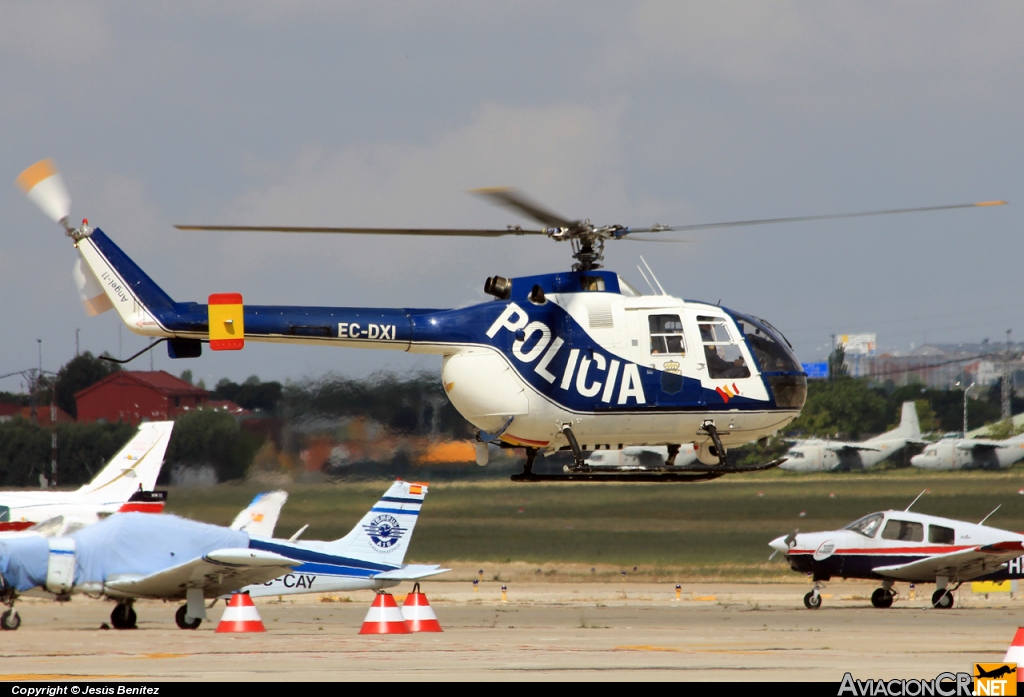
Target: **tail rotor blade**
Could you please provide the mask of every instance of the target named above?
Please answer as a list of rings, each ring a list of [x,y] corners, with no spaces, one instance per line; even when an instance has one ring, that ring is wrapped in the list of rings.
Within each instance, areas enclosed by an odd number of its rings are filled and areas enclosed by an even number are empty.
[[[26,195],[33,202],[51,219],[59,223],[66,220],[70,213],[71,198],[63,181],[51,158],[33,164],[25,170],[16,178],[15,183]]]

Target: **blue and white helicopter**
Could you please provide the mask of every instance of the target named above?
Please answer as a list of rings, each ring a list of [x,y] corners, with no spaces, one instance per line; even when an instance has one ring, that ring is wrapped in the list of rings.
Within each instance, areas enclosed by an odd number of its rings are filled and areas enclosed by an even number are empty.
[[[212,294],[206,304],[174,301],[99,228],[69,224],[70,198],[52,161],[37,162],[18,177],[17,184],[48,216],[63,226],[80,255],[74,272],[88,313],[115,309],[131,332],[167,341],[171,358],[197,357],[207,341],[213,350],[239,350],[246,340],[395,350],[442,356],[442,381],[453,406],[479,430],[478,462],[485,463],[487,443],[526,448],[525,471],[512,479],[696,481],[745,470],[727,464],[727,449],[771,437],[798,416],[806,398],[806,375],[786,338],[767,321],[716,305],[670,297],[657,282],[656,294],[642,295],[614,272],[601,269],[605,243],[632,235],[994,205],[1002,202],[696,225],[630,228],[619,225],[599,226],[557,215],[509,189],[480,189],[476,193],[541,223],[540,229],[423,229],[180,225],[185,230],[468,236],[540,235],[573,246],[573,270],[517,278],[489,277],[483,288],[495,301],[457,309],[394,309],[353,307],[245,306],[238,293]],[[670,449],[664,472],[591,472],[584,451],[664,444]],[[532,472],[537,453],[571,449],[574,459],[568,474],[543,475]],[[693,443],[699,462],[676,467],[674,457],[682,443]]]

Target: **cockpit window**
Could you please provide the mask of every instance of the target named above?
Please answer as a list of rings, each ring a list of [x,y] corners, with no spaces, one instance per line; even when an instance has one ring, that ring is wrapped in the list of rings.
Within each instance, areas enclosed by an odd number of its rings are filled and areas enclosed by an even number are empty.
[[[936,456],[937,454],[937,449],[935,448],[929,448],[924,451],[925,456]]]
[[[864,517],[848,525],[846,529],[851,530],[870,538],[874,537],[884,517],[882,513],[875,513]]]
[[[939,544],[954,544],[955,540],[955,533],[954,529],[937,525],[929,524],[929,542]]]
[[[10,522],[10,508],[6,506],[0,506],[0,522]]]
[[[922,542],[924,538],[923,529],[923,524],[920,523],[890,519],[886,524],[881,535],[883,539],[902,541]]]
[[[777,330],[773,330],[765,321],[738,313],[732,312],[752,351],[760,367],[762,372],[803,372],[802,366],[796,358],[785,339]]]
[[[802,451],[791,451],[788,455],[789,458],[794,459],[803,459],[805,456]]]
[[[664,354],[685,355],[685,343],[682,325],[678,315],[649,315],[649,325],[651,345],[651,354]]]
[[[713,379],[745,378],[750,376],[750,372],[739,346],[735,343],[724,317],[704,316],[698,316],[699,329],[704,347],[705,358],[709,376]]]

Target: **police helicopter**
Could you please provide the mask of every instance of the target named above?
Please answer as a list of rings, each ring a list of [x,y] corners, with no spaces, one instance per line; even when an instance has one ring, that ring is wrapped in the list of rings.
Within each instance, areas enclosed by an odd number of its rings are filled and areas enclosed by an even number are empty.
[[[771,437],[798,416],[806,398],[806,376],[787,339],[766,320],[713,304],[683,300],[668,295],[654,277],[651,294],[641,294],[615,272],[602,269],[604,244],[634,235],[988,206],[1002,201],[868,212],[676,226],[625,227],[562,217],[511,189],[481,189],[473,192],[539,223],[539,228],[471,229],[178,225],[181,230],[500,237],[505,235],[538,236],[570,244],[575,262],[569,271],[514,278],[490,276],[483,287],[494,301],[456,309],[436,309],[245,305],[239,293],[215,293],[204,303],[174,301],[99,228],[70,225],[70,197],[52,161],[44,160],[26,169],[15,182],[50,218],[62,225],[79,253],[74,273],[87,314],[115,309],[130,331],[142,335],[165,340],[170,358],[198,357],[205,342],[211,350],[240,350],[249,341],[384,349],[442,356],[442,385],[453,405],[478,431],[478,463],[485,464],[488,444],[525,449],[527,461],[515,481],[567,480],[698,481],[777,465],[780,461],[744,468],[728,463],[728,449]],[[647,445],[668,446],[664,471],[591,471],[584,452]],[[533,473],[537,453],[570,450],[573,458],[565,474]],[[675,465],[675,458],[684,442],[697,451],[697,463]]]

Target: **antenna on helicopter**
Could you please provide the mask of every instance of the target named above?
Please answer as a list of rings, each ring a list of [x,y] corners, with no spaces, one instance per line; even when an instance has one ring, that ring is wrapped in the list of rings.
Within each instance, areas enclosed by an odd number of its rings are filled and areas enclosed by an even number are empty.
[[[641,254],[640,258],[647,270],[651,275],[652,278],[657,285],[661,295],[668,295],[664,289],[656,277],[656,276],[649,264],[646,261]]]
[[[640,265],[637,265],[637,268],[643,278],[651,290],[653,295],[657,295],[658,293],[656,289]]]

